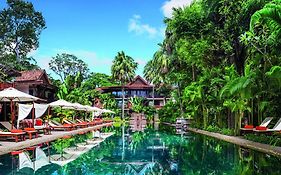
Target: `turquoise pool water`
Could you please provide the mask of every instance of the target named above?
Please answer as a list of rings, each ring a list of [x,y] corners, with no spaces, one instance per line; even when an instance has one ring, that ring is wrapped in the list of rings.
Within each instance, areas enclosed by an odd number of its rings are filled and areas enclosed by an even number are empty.
[[[141,175],[145,174],[150,175],[202,175],[253,175],[260,174],[281,175],[280,158],[250,150],[242,148],[238,146],[200,135],[191,133],[181,134],[177,134],[175,129],[161,124],[156,130],[153,126],[149,126],[144,132],[139,131],[133,132],[128,127],[122,128],[123,127],[116,128],[116,134],[107,139],[98,146],[83,154],[75,160],[61,167],[53,163],[45,165],[36,171],[30,168],[26,168],[19,170],[17,158],[10,155],[0,156],[0,174],[38,174],[42,175],[46,174],[55,175]],[[55,154],[56,150],[52,149],[48,150],[44,144],[42,148],[46,155],[51,154]],[[28,153],[32,157],[32,151]]]

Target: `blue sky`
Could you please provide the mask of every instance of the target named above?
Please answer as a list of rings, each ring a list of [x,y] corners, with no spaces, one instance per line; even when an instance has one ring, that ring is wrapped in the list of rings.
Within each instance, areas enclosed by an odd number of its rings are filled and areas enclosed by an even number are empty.
[[[51,58],[59,53],[68,53],[73,54],[87,63],[91,72],[98,72],[110,74],[110,68],[113,60],[118,51],[125,51],[126,54],[134,58],[140,64],[136,74],[142,75],[144,64],[151,59],[154,53],[158,48],[157,44],[163,42],[165,26],[163,22],[164,16],[171,17],[171,11],[172,7],[179,7],[190,3],[191,0],[82,0],[30,0],[34,5],[35,9],[42,12],[45,19],[47,27],[42,33],[40,39],[40,45],[38,49],[28,54],[35,58],[41,68],[45,69],[54,76],[54,75],[48,68],[48,64]],[[0,6],[2,9],[5,3],[1,0]]]

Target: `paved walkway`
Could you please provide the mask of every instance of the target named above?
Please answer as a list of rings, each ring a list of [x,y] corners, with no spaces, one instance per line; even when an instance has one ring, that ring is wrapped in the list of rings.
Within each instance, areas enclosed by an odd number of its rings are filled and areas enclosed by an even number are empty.
[[[272,155],[281,157],[281,147],[271,146],[271,145],[259,143],[247,140],[239,137],[223,135],[224,134],[215,133],[202,130],[188,127],[187,130],[197,133],[205,135],[212,137],[228,142],[245,147],[251,149]]]
[[[33,146],[46,142],[48,142],[56,140],[65,136],[71,135],[75,135],[79,133],[84,132],[92,131],[100,127],[102,127],[112,125],[112,123],[107,123],[99,125],[85,128],[78,129],[71,131],[52,131],[52,134],[50,135],[43,135],[40,137],[32,139],[31,140],[27,139],[25,141],[17,142],[18,143],[9,141],[6,142],[2,141],[0,143],[1,144],[0,149],[0,155],[6,154],[10,152],[19,150]]]

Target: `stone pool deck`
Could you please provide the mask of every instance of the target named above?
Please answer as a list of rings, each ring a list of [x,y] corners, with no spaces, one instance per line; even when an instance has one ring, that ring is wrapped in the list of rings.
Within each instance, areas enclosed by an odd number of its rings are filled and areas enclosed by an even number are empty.
[[[217,133],[210,132],[194,128],[187,127],[186,130],[201,134],[216,138],[221,140],[235,144],[240,146],[258,151],[272,155],[281,157],[281,147],[271,146],[271,145],[259,143],[247,140],[240,137],[233,136],[229,136]]]
[[[74,135],[76,135],[82,132],[87,132],[95,130],[101,127],[111,126],[113,124],[111,123],[104,123],[106,124],[102,124],[95,126],[84,128],[82,128],[70,131],[52,131],[52,134],[50,135],[41,135],[37,138],[31,139],[32,140],[26,139],[25,141],[17,142],[18,143],[11,141],[0,141],[1,146],[0,147],[0,155],[6,154],[10,152],[20,150],[33,146],[46,142],[50,142],[56,140],[65,136]]]

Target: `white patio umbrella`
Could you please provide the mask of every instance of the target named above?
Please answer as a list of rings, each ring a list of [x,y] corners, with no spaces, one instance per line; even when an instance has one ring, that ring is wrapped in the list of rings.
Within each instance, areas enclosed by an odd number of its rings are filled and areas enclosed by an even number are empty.
[[[111,113],[115,114],[116,113],[112,111],[107,109],[102,109],[102,113]]]
[[[89,112],[93,112],[92,121],[93,119],[93,115],[94,117],[96,113],[101,113],[102,109],[98,108],[99,107],[94,107],[86,105],[85,105],[87,108],[88,113]]]
[[[78,111],[87,111],[87,107],[83,105],[76,102],[77,103],[71,103],[74,105],[74,109]],[[74,121],[74,118],[73,119]]]
[[[77,103],[73,103],[74,106],[76,110],[85,111],[87,111],[87,106],[85,106],[81,104]]]
[[[74,104],[64,100],[60,99],[60,100],[55,101],[51,103],[49,103],[49,106],[52,107],[64,107],[68,109],[74,109],[75,107],[75,105]]]
[[[97,107],[94,107],[86,105],[85,106],[87,110],[87,111],[94,112],[100,112],[103,110]]]
[[[0,92],[0,101],[6,102],[10,102],[11,109],[11,113],[12,127],[11,129],[13,129],[13,124],[15,116],[14,117],[14,112],[13,108],[14,102],[33,102],[39,99],[39,98],[36,97],[20,91],[14,88],[10,87],[10,88],[5,89],[1,91]]]
[[[75,105],[74,104],[62,99],[49,103],[49,106],[48,115],[50,115],[50,107],[60,107],[62,109],[75,109]],[[48,124],[49,122],[49,116],[48,118]]]

